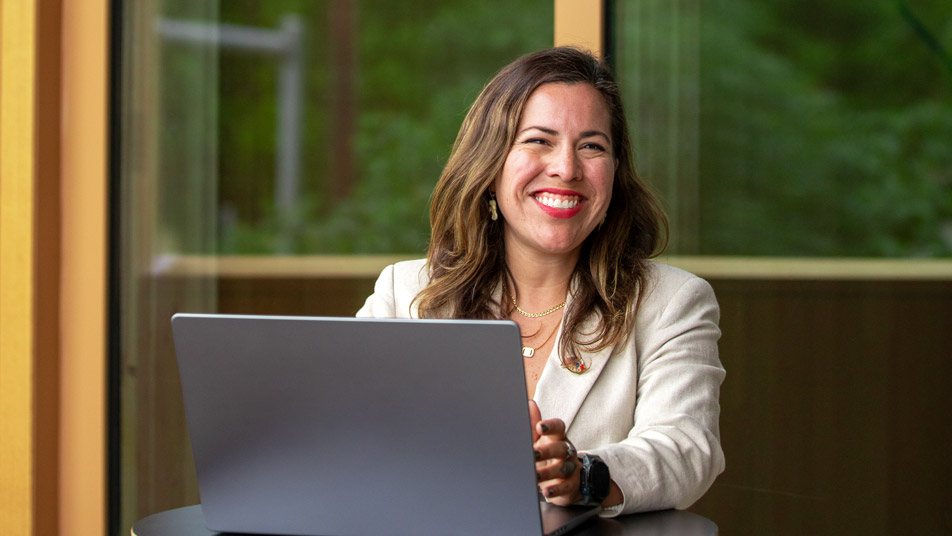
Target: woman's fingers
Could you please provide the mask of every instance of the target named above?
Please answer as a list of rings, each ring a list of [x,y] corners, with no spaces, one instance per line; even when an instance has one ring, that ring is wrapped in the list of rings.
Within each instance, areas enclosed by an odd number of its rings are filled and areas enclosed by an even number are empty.
[[[534,426],[534,432],[541,435],[552,436],[563,436],[560,438],[564,439],[566,429],[565,428],[565,423],[560,419],[548,419],[546,420],[541,420]]]
[[[537,474],[540,481],[539,486],[541,492],[547,501],[561,505],[567,505],[577,502],[580,498],[580,463],[577,458],[568,460],[552,460],[542,468],[537,463]]]
[[[562,440],[546,441],[547,437],[535,442],[534,450],[538,453],[536,456],[536,461],[555,460],[562,460],[573,459],[577,457],[577,451],[570,441],[566,440]]]
[[[541,420],[541,412],[535,401],[530,399],[529,404],[530,423],[532,431],[533,441],[534,442],[538,441],[541,433],[538,430],[538,425]]]
[[[571,479],[553,481],[540,484],[541,491],[544,497],[550,502],[561,505],[568,505],[577,502],[580,498],[578,488],[579,484],[577,478]]]
[[[576,501],[579,497],[579,475],[581,464],[577,457],[577,452],[574,446],[565,436],[566,428],[564,422],[560,419],[541,420],[541,416],[535,403],[530,400],[530,414],[533,430],[534,448],[536,452],[536,469],[541,491],[547,500],[556,504],[567,505]]]
[[[568,460],[552,460],[545,462],[540,462],[536,464],[536,470],[539,481],[546,481],[558,479],[567,479],[571,478],[580,466],[578,459],[570,459]]]

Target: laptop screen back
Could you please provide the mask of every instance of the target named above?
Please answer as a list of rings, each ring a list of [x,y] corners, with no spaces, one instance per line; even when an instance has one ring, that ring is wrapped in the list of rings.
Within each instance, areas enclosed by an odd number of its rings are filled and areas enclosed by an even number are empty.
[[[219,531],[314,535],[375,534],[541,534],[519,329],[513,322],[493,321],[362,319],[178,314],[171,320],[202,503],[208,528]]]

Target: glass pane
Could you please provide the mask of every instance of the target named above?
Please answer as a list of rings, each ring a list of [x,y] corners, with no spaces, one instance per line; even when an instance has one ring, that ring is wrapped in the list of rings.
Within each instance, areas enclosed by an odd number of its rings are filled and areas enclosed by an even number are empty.
[[[614,57],[627,100],[640,173],[662,193],[672,219],[672,254],[807,256],[950,257],[952,250],[952,4],[944,0],[868,1],[639,0],[615,3],[613,17],[615,32]]]
[[[287,314],[353,314],[355,299],[366,297],[365,281],[339,275],[298,276],[253,272],[246,276],[224,275],[222,266],[240,255],[392,253],[423,256],[428,238],[427,202],[468,106],[495,71],[519,55],[552,45],[553,7],[552,0],[459,2],[450,1],[328,0],[147,0],[122,3],[120,165],[121,287],[119,337],[121,341],[121,528],[151,513],[198,502],[168,319],[174,312],[245,312]]]
[[[121,71],[121,156],[119,184],[119,233],[120,289],[119,325],[110,327],[120,340],[120,530],[127,530],[137,518],[175,505],[197,502],[190,450],[185,436],[177,374],[169,328],[169,317],[176,311],[214,311],[217,303],[217,281],[208,275],[214,272],[214,257],[199,257],[194,277],[169,277],[164,275],[180,254],[201,252],[214,248],[217,210],[218,110],[218,55],[214,29],[219,17],[218,2],[143,2],[129,3],[124,11]],[[176,25],[170,21],[187,21],[188,26]]]
[[[484,82],[507,60],[527,51],[549,46],[552,40],[552,4],[549,0],[520,3],[517,8],[499,1],[464,3],[444,1],[393,2],[379,1],[258,1],[224,2],[221,6],[221,23],[244,28],[256,27],[280,34],[290,43],[282,52],[262,53],[239,47],[222,47],[220,57],[219,222],[218,253],[416,253],[424,250],[428,237],[427,201],[453,141],[463,115]],[[499,12],[506,12],[506,25],[498,24]]]

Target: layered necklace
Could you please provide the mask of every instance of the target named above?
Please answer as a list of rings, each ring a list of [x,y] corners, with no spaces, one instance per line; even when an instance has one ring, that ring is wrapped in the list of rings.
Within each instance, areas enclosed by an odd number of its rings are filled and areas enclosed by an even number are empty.
[[[555,306],[540,313],[530,313],[520,308],[517,303],[514,295],[509,294],[515,309],[518,313],[528,318],[539,318],[544,317],[557,311],[566,306],[566,300]],[[525,358],[530,358],[534,356],[536,350],[546,345],[556,332],[562,322],[557,322],[552,330],[542,343],[535,346],[530,346],[525,343],[526,336],[522,336],[523,341],[522,354]],[[581,374],[589,368],[581,358],[575,358],[569,363],[563,362],[562,366],[575,374]],[[535,337],[535,333],[528,337]]]
[[[555,306],[540,313],[531,313],[524,310],[519,307],[514,296],[510,294],[513,305],[520,314],[528,318],[539,318],[544,317],[561,309],[566,305],[566,300]],[[546,345],[558,329],[560,323],[556,323],[553,329],[543,342],[533,347],[524,343],[522,347],[522,355],[528,359],[534,356],[536,349]],[[523,341],[528,337],[522,336]]]

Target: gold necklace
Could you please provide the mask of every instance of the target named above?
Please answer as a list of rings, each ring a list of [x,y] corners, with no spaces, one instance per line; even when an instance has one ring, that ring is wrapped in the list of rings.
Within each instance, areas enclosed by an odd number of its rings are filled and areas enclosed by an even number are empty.
[[[527,358],[533,357],[536,349],[541,347],[545,345],[552,337],[559,328],[560,323],[557,323],[552,331],[544,341],[536,347],[532,347],[527,345],[522,345],[522,355]],[[527,337],[523,336],[522,338],[524,339]]]
[[[565,301],[547,310],[540,313],[530,313],[520,308],[517,303],[514,295],[510,294],[512,301],[513,305],[518,312],[522,315],[529,318],[538,318],[546,316],[564,307],[567,302]]]

